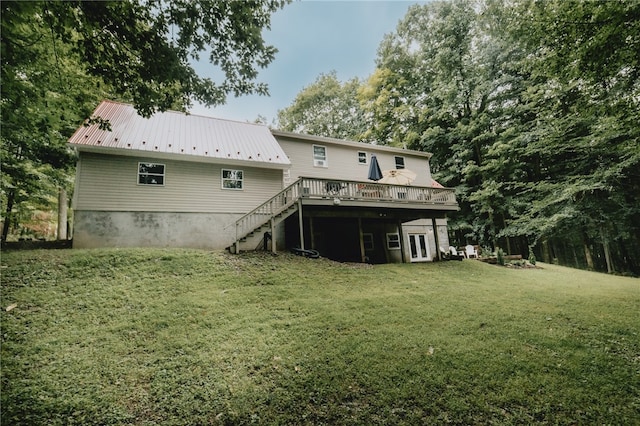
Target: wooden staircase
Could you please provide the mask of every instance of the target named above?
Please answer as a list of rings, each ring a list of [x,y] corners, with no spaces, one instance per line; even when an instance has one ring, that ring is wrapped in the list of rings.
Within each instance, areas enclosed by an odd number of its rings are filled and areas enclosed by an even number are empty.
[[[299,206],[298,201],[300,197],[301,179],[287,187],[277,194],[250,212],[238,219],[235,224],[236,229],[235,233],[236,237],[233,245],[228,248],[231,252],[238,253],[242,250],[255,250],[263,239],[266,232],[272,232],[275,227],[298,210]]]

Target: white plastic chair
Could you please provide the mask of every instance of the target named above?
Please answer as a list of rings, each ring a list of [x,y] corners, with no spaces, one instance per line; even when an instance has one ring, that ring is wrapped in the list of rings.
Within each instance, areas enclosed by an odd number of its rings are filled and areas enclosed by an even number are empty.
[[[478,258],[478,254],[473,245],[467,245],[465,249],[466,249],[466,256],[467,258],[471,258],[473,257]]]

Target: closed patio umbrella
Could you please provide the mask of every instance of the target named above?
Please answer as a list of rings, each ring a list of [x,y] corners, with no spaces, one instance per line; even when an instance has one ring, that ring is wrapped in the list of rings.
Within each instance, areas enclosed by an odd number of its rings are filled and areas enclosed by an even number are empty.
[[[371,159],[368,177],[369,180],[378,181],[383,178],[383,175],[379,165],[377,159],[376,155],[371,155]]]

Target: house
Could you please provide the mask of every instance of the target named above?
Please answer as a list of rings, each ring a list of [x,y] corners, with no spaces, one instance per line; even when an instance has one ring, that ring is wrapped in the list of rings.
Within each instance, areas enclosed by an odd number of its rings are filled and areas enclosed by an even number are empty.
[[[94,247],[167,246],[218,249],[227,248],[231,251],[262,249],[283,250],[295,247],[318,250],[321,255],[339,260],[380,263],[434,260],[438,255],[437,247],[448,247],[446,213],[458,210],[454,190],[440,187],[431,178],[428,153],[271,130],[266,126],[171,112],[158,113],[150,118],[143,118],[129,105],[104,100],[93,115],[110,121],[111,130],[101,130],[97,125],[81,126],[69,140],[78,157],[74,198],[74,247]],[[416,178],[408,185],[381,184],[367,179],[373,155],[383,169],[412,170]]]

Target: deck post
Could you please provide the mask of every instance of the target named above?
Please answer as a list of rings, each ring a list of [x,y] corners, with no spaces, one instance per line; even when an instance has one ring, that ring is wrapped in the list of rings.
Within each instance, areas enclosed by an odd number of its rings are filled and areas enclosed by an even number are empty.
[[[309,248],[312,249],[313,249],[316,247],[314,234],[314,225],[313,216],[309,216],[310,234],[310,244]]]
[[[235,231],[235,235],[234,248],[235,246],[234,254],[239,254],[239,246],[240,242],[238,236],[238,224],[236,221]]]
[[[434,237],[436,249],[436,260],[440,261],[441,259],[442,261],[441,255],[439,239],[437,225],[436,218],[432,218],[432,225],[434,233]]]
[[[302,203],[302,199],[298,199],[298,211],[299,221],[300,243],[300,247],[303,251],[305,249],[304,244],[304,227],[303,218]]]
[[[398,221],[398,225],[399,239],[401,251],[401,255],[402,263],[406,263],[406,256],[405,251],[404,236],[402,227],[402,223],[399,219]]]
[[[359,238],[360,246],[361,262],[364,263],[366,262],[366,256],[363,238],[362,221],[362,220],[359,216],[358,218],[358,222]]]
[[[275,219],[272,217],[270,220],[271,235],[271,239],[272,253],[276,254],[276,236],[275,223]]]

